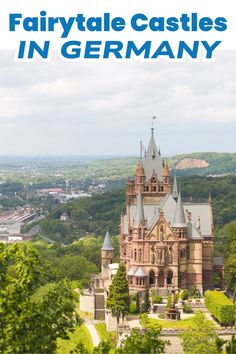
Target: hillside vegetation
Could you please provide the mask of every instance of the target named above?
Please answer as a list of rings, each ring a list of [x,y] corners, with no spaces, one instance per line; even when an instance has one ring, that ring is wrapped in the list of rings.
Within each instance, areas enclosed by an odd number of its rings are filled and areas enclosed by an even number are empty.
[[[117,235],[119,232],[120,214],[125,212],[125,189],[124,187],[88,198],[76,200],[72,200],[66,204],[60,206],[52,211],[47,218],[41,221],[40,224],[43,234],[53,240],[68,244],[89,234],[97,235],[104,235],[108,227],[111,235]],[[178,179],[181,189],[183,199],[189,200],[191,198],[197,202],[202,201],[207,202],[209,193],[211,194],[213,205],[213,209],[215,228],[218,229],[230,222],[236,219],[236,176],[230,176],[217,178],[196,176],[194,177],[182,177]],[[60,217],[63,212],[67,212],[70,218],[69,222],[60,221]]]

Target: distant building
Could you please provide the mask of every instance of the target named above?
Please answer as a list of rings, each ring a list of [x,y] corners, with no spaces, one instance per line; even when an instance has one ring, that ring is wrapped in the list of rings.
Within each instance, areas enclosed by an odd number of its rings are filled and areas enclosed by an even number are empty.
[[[120,240],[120,259],[126,266],[130,290],[136,292],[151,288],[157,288],[163,295],[167,293],[168,288],[172,286],[191,289],[195,284],[201,292],[213,288],[213,273],[214,269],[213,256],[214,231],[213,226],[212,204],[210,197],[207,203],[182,202],[181,193],[178,189],[176,177],[171,188],[169,168],[162,157],[154,139],[154,129],[152,129],[148,148],[143,158],[141,157],[136,169],[135,178],[127,181],[126,190],[126,215],[121,217]]]

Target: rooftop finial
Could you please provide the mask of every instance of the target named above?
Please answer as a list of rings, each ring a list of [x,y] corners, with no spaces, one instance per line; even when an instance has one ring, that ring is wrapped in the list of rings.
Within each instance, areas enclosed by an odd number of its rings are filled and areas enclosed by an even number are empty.
[[[154,121],[156,118],[156,116],[153,116],[152,119],[152,125],[151,132],[153,136],[154,130]]]
[[[142,139],[140,142],[140,161],[142,164],[142,149],[143,151]]]

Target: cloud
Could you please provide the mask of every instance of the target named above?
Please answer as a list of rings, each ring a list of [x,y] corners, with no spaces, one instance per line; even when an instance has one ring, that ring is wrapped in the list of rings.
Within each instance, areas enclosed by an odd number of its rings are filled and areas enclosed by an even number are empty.
[[[146,144],[148,142],[152,115],[157,115],[157,131],[162,151],[167,154],[194,151],[235,151],[235,139],[232,135],[236,125],[236,76],[235,67],[236,51],[218,52],[215,62],[204,63],[200,62],[169,63],[164,61],[158,62],[64,62],[54,54],[50,62],[15,63],[13,51],[0,53],[0,154],[71,154],[75,155],[86,154],[131,154],[138,153],[138,141],[143,138]]]

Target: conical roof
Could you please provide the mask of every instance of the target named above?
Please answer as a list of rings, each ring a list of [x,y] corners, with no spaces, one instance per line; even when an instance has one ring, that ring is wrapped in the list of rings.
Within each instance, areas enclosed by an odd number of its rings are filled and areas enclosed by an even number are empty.
[[[172,194],[173,198],[177,200],[178,198],[178,192],[177,179],[175,174],[174,179],[172,190]]]
[[[150,180],[154,171],[155,171],[160,181],[162,180],[163,170],[162,161],[161,159],[159,150],[157,148],[156,142],[155,142],[153,129],[152,128],[151,136],[147,152],[146,153],[143,161],[143,165],[145,173],[147,180]]]
[[[145,219],[143,205],[141,192],[139,191],[137,198],[136,214],[135,217],[134,223],[134,227],[138,227],[141,224],[143,227],[145,224]]]
[[[176,227],[179,228],[183,227],[187,227],[186,219],[185,218],[183,206],[182,202],[181,193],[179,192],[176,208],[174,218],[172,225],[172,227]]]
[[[106,251],[114,250],[114,249],[111,242],[110,236],[108,230],[107,230],[103,244],[102,248],[101,249],[101,250]]]
[[[167,164],[165,160],[163,160],[163,175],[164,177],[168,177],[169,175],[169,169]]]
[[[138,162],[136,169],[136,175],[141,176],[145,176],[145,172],[143,166],[141,162]]]

